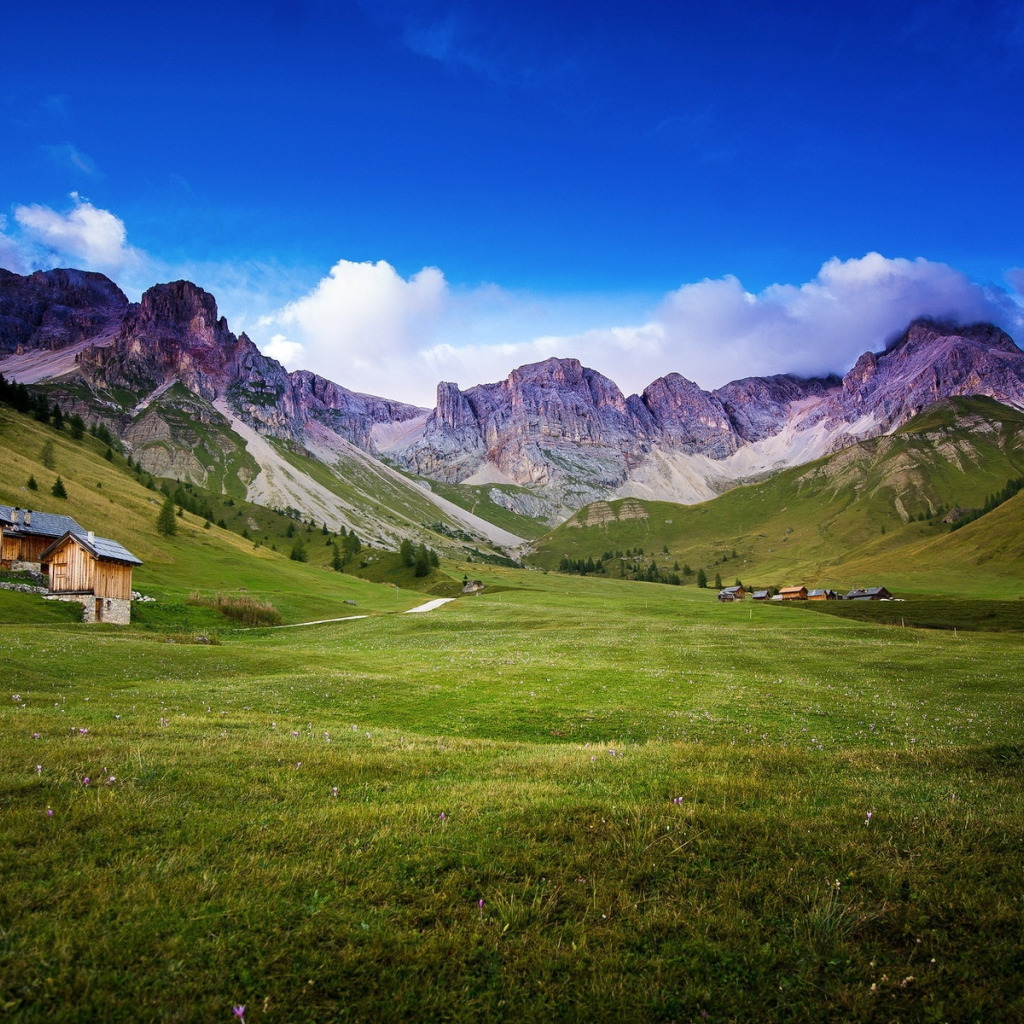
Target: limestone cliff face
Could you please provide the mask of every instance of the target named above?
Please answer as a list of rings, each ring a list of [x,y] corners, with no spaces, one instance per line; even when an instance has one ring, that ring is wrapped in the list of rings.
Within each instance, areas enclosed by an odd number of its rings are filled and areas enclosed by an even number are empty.
[[[545,494],[558,513],[586,501],[623,492],[674,500],[698,500],[745,478],[805,462],[859,440],[894,429],[928,405],[948,397],[981,393],[1024,409],[1024,354],[1005,333],[987,324],[959,328],[920,319],[883,353],[865,353],[845,376],[804,379],[789,375],[740,379],[710,393],[676,373],[656,380],[639,396],[624,397],[614,383],[573,359],[551,359],[514,370],[505,381],[459,390],[453,383],[439,386],[437,406],[421,436],[388,453],[409,469],[443,481],[485,480],[489,473]]]
[[[139,304],[129,306],[110,346],[87,348],[77,359],[82,376],[98,386],[124,388],[145,396],[175,381],[210,402],[224,401],[257,429],[276,436],[300,438],[306,422],[323,422],[352,443],[368,448],[373,424],[411,418],[423,411],[407,405],[352,392],[305,370],[290,374],[277,361],[263,355],[245,334],[235,336],[219,313],[213,296],[189,282],[180,281],[149,288]]]
[[[0,268],[0,357],[30,349],[64,349],[101,336],[116,328],[128,307],[128,300],[118,287],[102,274],[66,269],[39,271],[25,277]]]

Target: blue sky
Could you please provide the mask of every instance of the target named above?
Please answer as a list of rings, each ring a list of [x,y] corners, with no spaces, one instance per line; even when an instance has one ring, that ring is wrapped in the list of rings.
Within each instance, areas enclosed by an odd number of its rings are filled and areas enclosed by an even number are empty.
[[[747,373],[842,370],[917,314],[994,319],[1021,340],[1024,252],[1024,2],[668,3],[396,0],[259,0],[151,5],[113,1],[92,5],[54,1],[5,9],[5,54],[0,70],[0,265],[19,270],[73,264],[107,272],[134,298],[149,284],[185,275],[214,293],[230,322],[290,365],[314,369],[347,386],[429,404],[438,378],[475,384],[545,355],[575,355],[632,390],[673,369],[710,387]]]

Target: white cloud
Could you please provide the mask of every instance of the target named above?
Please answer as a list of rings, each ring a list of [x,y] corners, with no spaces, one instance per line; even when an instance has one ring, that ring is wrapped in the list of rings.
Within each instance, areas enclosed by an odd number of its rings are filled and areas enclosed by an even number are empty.
[[[7,223],[6,218],[0,215],[0,267],[18,273],[26,273],[30,270],[30,266],[17,239],[6,234]]]
[[[70,197],[74,204],[68,212],[60,212],[41,204],[15,207],[15,219],[21,230],[21,243],[33,263],[46,262],[52,266],[61,263],[68,263],[79,268],[109,273],[125,271],[141,262],[144,255],[127,243],[127,232],[123,221],[108,211],[96,207],[74,191]]]
[[[431,406],[438,380],[456,381],[462,388],[503,379],[516,366],[554,356],[575,357],[614,380],[627,393],[640,391],[657,377],[676,371],[710,389],[744,376],[791,372],[804,375],[845,372],[863,351],[878,350],[918,315],[962,321],[990,320],[1019,336],[1024,327],[1022,304],[1005,291],[976,284],[955,268],[922,259],[892,259],[871,253],[858,259],[827,261],[813,280],[800,285],[774,284],[758,293],[747,292],[735,276],[687,284],[640,309],[635,296],[618,303],[605,297],[555,297],[509,292],[492,285],[463,290],[450,288],[440,271],[429,267],[405,280],[386,262],[359,264],[342,261],[309,294],[262,321],[265,328],[278,332],[263,347],[292,368],[301,365],[352,389]],[[633,316],[608,327],[625,309]],[[565,329],[573,322],[589,329]]]

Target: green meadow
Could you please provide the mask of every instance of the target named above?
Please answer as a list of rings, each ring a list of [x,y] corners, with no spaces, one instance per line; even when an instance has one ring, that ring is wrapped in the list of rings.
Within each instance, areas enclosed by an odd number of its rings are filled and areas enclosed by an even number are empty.
[[[248,1021],[498,1020],[649,1021],[1009,1021],[1024,1015],[1024,895],[1020,875],[1024,812],[1021,632],[898,627],[749,603],[721,607],[712,592],[491,568],[485,592],[419,615],[377,606],[365,619],[281,629],[221,630],[216,646],[143,625],[122,630],[27,618],[39,599],[6,593],[0,597],[0,643],[8,686],[0,721],[0,859],[0,1013],[10,1021],[229,1021],[240,1004]]]

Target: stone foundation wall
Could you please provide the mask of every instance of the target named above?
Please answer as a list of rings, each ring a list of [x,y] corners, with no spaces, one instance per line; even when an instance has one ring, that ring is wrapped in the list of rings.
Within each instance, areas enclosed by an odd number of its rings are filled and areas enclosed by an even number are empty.
[[[131,604],[130,600],[111,598],[96,598],[91,594],[51,594],[46,596],[46,600],[54,600],[78,603],[83,606],[83,612],[82,621],[86,623],[100,622],[124,625],[130,624]],[[101,606],[97,610],[97,602]]]

